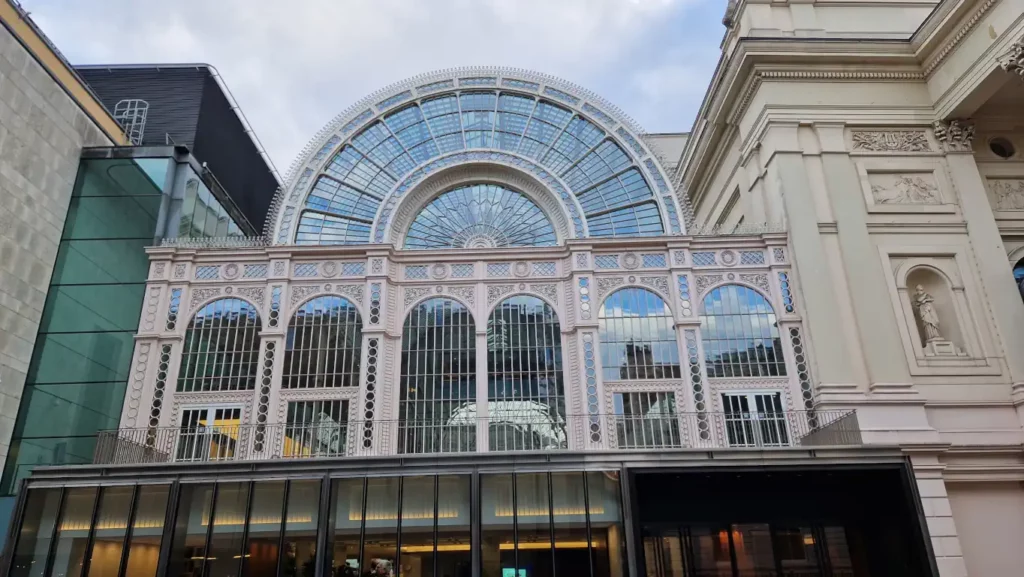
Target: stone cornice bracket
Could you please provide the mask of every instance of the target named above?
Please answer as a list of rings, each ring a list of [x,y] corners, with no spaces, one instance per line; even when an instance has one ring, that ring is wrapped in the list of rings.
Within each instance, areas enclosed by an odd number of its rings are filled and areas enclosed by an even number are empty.
[[[733,27],[739,6],[739,0],[729,0],[725,13],[723,16],[722,23],[725,27],[730,29]]]
[[[973,124],[965,120],[959,120],[956,119],[948,121],[936,121],[932,124],[935,137],[945,152],[973,152],[973,142],[975,131]]]
[[[999,59],[999,65],[1006,72],[1015,74],[1024,79],[1024,37],[1012,43],[1010,51]]]

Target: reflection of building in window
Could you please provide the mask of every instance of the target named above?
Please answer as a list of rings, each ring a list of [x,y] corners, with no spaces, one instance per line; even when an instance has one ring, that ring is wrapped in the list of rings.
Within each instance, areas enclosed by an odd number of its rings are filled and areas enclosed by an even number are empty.
[[[679,354],[672,315],[668,306],[656,293],[640,288],[626,288],[615,292],[606,299],[599,313],[602,367],[604,380],[679,378],[681,374]]]
[[[651,448],[681,446],[681,439],[675,406],[675,395],[671,392],[642,392],[640,393],[618,393],[614,395],[613,400],[617,438],[617,447],[622,448]]]
[[[749,377],[786,376],[786,368],[775,313],[770,303],[759,293],[749,288],[736,285],[728,285],[714,289],[704,298],[701,319],[701,331],[708,376],[712,378],[719,377]]]
[[[329,401],[318,400],[312,401],[289,402],[287,408],[287,418],[283,449],[284,456],[295,457],[320,456],[339,456],[345,454],[347,445],[348,401],[338,400]]]
[[[211,302],[198,311],[188,326],[184,341],[178,383],[178,392],[221,391],[250,390],[254,388],[259,344],[260,321],[256,308],[245,300],[226,298]]]
[[[321,296],[306,302],[295,313],[288,327],[282,388],[343,387],[357,387],[359,383],[360,359],[362,344],[361,320],[357,308],[348,300],[339,296]]]

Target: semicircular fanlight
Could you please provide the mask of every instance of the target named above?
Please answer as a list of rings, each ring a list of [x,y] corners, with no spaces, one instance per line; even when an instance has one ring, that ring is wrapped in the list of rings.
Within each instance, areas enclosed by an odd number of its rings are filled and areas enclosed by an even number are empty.
[[[420,211],[406,235],[404,248],[411,249],[452,248],[481,248],[535,246],[551,246],[557,244],[557,238],[550,220],[537,205],[523,194],[499,185],[487,184],[475,184],[454,189],[438,196]]]

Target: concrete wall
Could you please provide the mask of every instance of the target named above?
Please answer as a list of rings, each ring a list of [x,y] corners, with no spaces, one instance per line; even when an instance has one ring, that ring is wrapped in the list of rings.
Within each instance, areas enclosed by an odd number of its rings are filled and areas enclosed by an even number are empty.
[[[87,146],[108,146],[114,144],[93,120],[21,43],[8,27],[0,27],[0,459],[6,456],[60,239],[82,147]]]

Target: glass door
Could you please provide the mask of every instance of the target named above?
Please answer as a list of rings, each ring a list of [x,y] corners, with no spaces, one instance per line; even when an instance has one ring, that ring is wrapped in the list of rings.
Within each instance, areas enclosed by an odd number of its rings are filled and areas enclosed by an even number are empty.
[[[209,461],[232,460],[238,457],[241,437],[241,406],[217,406],[187,408],[183,410],[176,451],[176,461]]]
[[[729,445],[736,447],[774,447],[790,445],[785,413],[782,407],[781,392],[758,392],[756,393],[723,393],[724,417]]]

